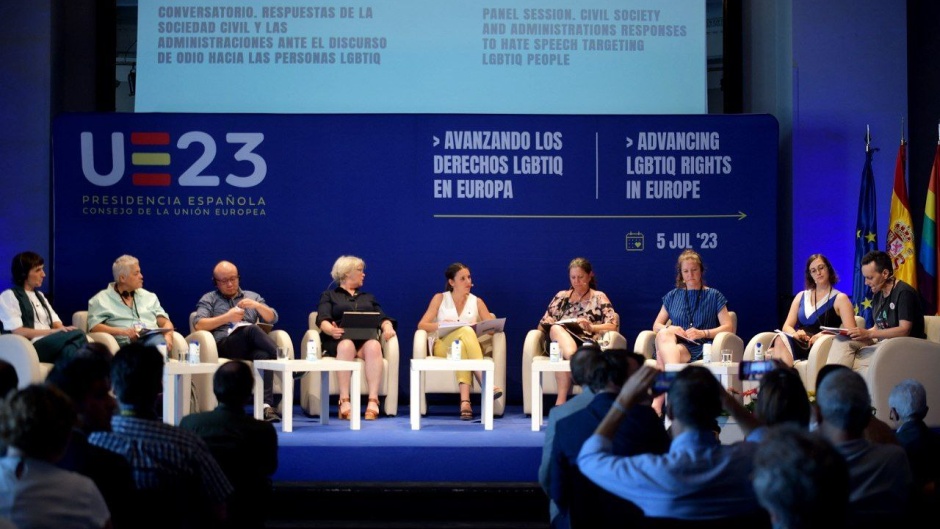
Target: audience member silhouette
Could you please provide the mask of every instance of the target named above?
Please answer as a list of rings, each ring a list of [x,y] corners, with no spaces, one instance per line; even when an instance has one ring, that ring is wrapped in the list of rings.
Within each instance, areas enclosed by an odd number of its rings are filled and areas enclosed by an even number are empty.
[[[905,379],[893,388],[888,399],[890,418],[897,423],[896,437],[907,454],[911,468],[914,487],[913,494],[914,510],[918,515],[915,519],[923,519],[922,515],[935,515],[940,504],[937,488],[940,483],[940,436],[929,428],[924,421],[928,411],[925,388],[919,381],[912,379]]]
[[[202,440],[191,433],[163,423],[155,412],[155,403],[162,390],[164,359],[155,347],[135,342],[121,348],[113,358],[111,372],[113,388],[118,401],[119,413],[112,418],[112,432],[93,432],[89,437],[89,442],[124,456],[132,467],[143,519],[153,527],[214,527],[226,518],[226,502],[232,491],[232,486]]]
[[[770,427],[782,424],[792,423],[808,431],[811,417],[811,405],[805,388],[797,371],[781,363],[779,367],[767,373],[761,378],[753,415],[742,407],[731,403],[731,412],[745,432],[747,441],[760,442]]]
[[[634,504],[605,491],[583,476],[577,465],[577,457],[583,443],[595,430],[610,408],[627,377],[644,365],[642,356],[622,350],[610,350],[602,351],[587,351],[587,384],[595,395],[588,406],[559,421],[552,448],[552,472],[550,493],[560,510],[557,527],[587,528],[620,527],[628,526],[644,517],[643,512]],[[668,450],[670,441],[659,416],[647,402],[633,407],[630,414],[621,422],[613,437],[613,453],[617,455],[631,455],[644,453],[663,454]]]
[[[620,456],[613,453],[613,440],[623,420],[639,410],[650,397],[649,390],[660,371],[647,365],[629,378],[594,434],[584,443],[578,458],[578,466],[584,475],[609,492],[633,502],[653,519],[646,522],[661,525],[692,520],[698,526],[770,527],[769,516],[758,504],[750,481],[757,444],[745,441],[722,446],[712,430],[714,422],[728,402],[733,400],[707,368],[691,365],[678,373],[668,392],[666,414],[671,420],[672,442],[668,453]]]
[[[71,434],[71,441],[63,457],[58,463],[58,467],[80,473],[92,479],[105,499],[112,516],[112,522],[115,528],[130,527],[137,525],[131,520],[137,515],[133,476],[131,466],[125,458],[113,452],[88,443],[88,435],[96,431],[110,431],[112,417],[117,407],[115,399],[111,394],[110,363],[112,355],[105,345],[98,343],[89,343],[78,350],[74,356],[61,360],[47,377],[47,382],[58,387],[69,397],[76,411],[78,420]]]
[[[15,369],[12,364],[4,360],[0,360],[0,400],[4,399],[4,398],[18,387],[18,376]],[[6,455],[6,446],[4,441],[0,438],[0,456]]]
[[[818,432],[832,443],[848,463],[850,480],[849,526],[877,527],[889,523],[899,523],[908,513],[912,479],[909,464],[904,450],[898,445],[873,443],[864,439],[864,431],[872,417],[871,401],[865,381],[860,375],[849,369],[837,369],[826,376],[820,385],[816,397],[818,409]]]
[[[0,458],[0,518],[9,518],[19,529],[111,528],[110,514],[104,499],[92,480],[77,473],[58,468],[55,464],[63,455],[76,419],[75,412],[68,398],[61,390],[49,385],[31,385],[8,396],[0,410],[0,436],[9,447],[7,456]]]
[[[881,444],[900,444],[897,439],[894,430],[885,422],[872,415],[867,426],[865,427],[864,438],[871,442]],[[839,364],[827,364],[822,367],[817,374],[816,385],[817,393],[824,379],[832,373],[844,369],[851,369],[846,366]],[[818,416],[818,406],[813,402],[811,420],[811,430],[815,430]]]
[[[278,465],[278,443],[276,431],[271,423],[254,419],[245,412],[245,407],[251,398],[254,380],[252,370],[245,362],[231,361],[220,366],[213,378],[214,392],[220,405],[212,411],[188,415],[181,420],[180,428],[191,432],[203,439],[235,489],[228,504],[229,516],[228,527],[248,528],[263,528],[265,524],[265,509],[269,504],[272,484],[271,478]]]
[[[18,388],[19,381],[18,376],[13,365],[4,360],[0,360],[0,399],[6,397],[8,393]]]
[[[805,426],[793,421],[788,421],[768,428],[756,453],[754,463],[753,486],[759,502],[769,512],[774,529],[837,529],[846,527],[846,519],[849,494],[849,480],[847,464],[831,443],[821,436],[809,432]]]
[[[589,354],[600,350],[598,346],[592,342],[583,345],[577,349],[570,359],[570,370],[573,383],[581,387],[581,392],[560,405],[552,407],[549,412],[543,444],[542,458],[538,472],[539,482],[543,490],[549,497],[549,503],[550,519],[553,526],[561,521],[556,522],[559,512],[558,506],[551,497],[552,459],[552,448],[557,428],[558,421],[588,406],[592,401],[594,394],[590,387],[586,384]]]

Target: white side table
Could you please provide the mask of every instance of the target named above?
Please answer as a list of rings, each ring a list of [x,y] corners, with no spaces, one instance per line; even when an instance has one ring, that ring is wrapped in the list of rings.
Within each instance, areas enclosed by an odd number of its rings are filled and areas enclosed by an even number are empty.
[[[412,430],[420,430],[421,415],[419,402],[423,385],[421,371],[482,371],[483,377],[483,386],[481,394],[482,408],[481,413],[485,430],[493,430],[493,397],[495,370],[495,365],[493,361],[488,359],[473,360],[469,359],[455,360],[436,358],[411,359],[410,388],[410,417]]]
[[[207,363],[191,364],[173,359],[164,364],[163,379],[163,421],[168,424],[178,425],[183,415],[183,402],[189,398],[189,392],[183,390],[188,388],[184,385],[179,384],[180,379],[187,375],[200,375],[213,374],[218,368],[220,364],[216,363]]]
[[[570,372],[570,360],[561,360],[556,362],[544,361],[533,361],[531,365],[531,382],[530,386],[531,390],[531,431],[540,431],[543,418],[542,404],[543,398],[542,374],[548,372]]]
[[[739,401],[741,398],[741,380],[738,375],[738,370],[741,366],[736,362],[711,362],[705,365],[701,360],[697,360],[687,364],[666,364],[666,371],[681,371],[689,366],[699,366],[709,370],[718,380],[723,388],[732,388],[739,393],[736,395]]]
[[[321,377],[320,392],[320,424],[329,424],[329,373],[336,371],[348,371],[352,374],[350,387],[351,405],[350,430],[360,430],[361,363],[354,361],[343,361],[330,358],[325,358],[314,361],[308,361],[304,359],[284,359],[254,360],[254,367],[259,370],[271,370],[282,374],[282,432],[292,432],[293,396],[293,372],[319,372]]]
[[[680,371],[690,365],[694,365],[706,368],[719,379],[719,381],[723,388],[732,388],[737,392],[735,396],[741,403],[742,382],[739,377],[739,362],[712,362],[706,365],[700,361],[696,361],[688,364],[666,364],[664,369],[668,372],[675,371]]]

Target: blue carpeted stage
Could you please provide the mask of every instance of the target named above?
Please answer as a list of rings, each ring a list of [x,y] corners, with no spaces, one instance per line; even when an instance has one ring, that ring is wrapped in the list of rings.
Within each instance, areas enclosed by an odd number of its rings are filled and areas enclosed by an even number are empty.
[[[293,432],[283,434],[278,423],[279,465],[274,482],[423,483],[536,483],[545,431],[532,432],[530,419],[523,414],[521,406],[508,406],[503,417],[494,419],[493,431],[485,431],[479,417],[469,422],[459,420],[456,402],[450,405],[430,406],[428,415],[422,418],[421,430],[413,431],[410,427],[408,406],[401,406],[397,417],[383,417],[375,421],[362,421],[360,431],[349,430],[349,422],[337,420],[334,406],[328,426],[321,425],[318,418],[307,417],[298,405],[294,410]]]

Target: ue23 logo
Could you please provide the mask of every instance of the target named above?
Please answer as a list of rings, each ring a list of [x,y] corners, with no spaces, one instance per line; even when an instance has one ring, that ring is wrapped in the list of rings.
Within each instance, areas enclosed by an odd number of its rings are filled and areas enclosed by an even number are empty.
[[[173,176],[168,172],[172,157],[170,150],[171,138],[169,132],[130,132],[132,151],[130,156],[132,185],[147,187],[169,187]],[[126,174],[125,133],[113,132],[111,136],[111,172],[99,173],[96,169],[94,154],[94,140],[92,132],[82,132],[80,136],[81,144],[81,166],[85,178],[95,186],[107,187],[118,183]],[[180,135],[175,148],[183,150],[202,145],[202,154],[178,177],[179,186],[204,187],[216,187],[220,185],[220,176],[203,173],[215,161],[218,151],[215,139],[205,131],[191,131]],[[224,177],[227,184],[239,188],[248,188],[256,186],[262,182],[267,172],[267,164],[264,158],[254,151],[264,140],[264,134],[257,132],[226,133],[225,138],[226,143],[240,146],[233,156],[234,160],[248,163],[249,174],[238,175],[230,173]]]

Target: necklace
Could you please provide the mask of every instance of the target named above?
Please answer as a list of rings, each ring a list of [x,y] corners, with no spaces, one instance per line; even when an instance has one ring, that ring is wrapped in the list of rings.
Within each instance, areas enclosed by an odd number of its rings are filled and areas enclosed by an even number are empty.
[[[569,301],[572,303],[580,303],[585,299],[583,298],[587,297],[590,292],[590,288],[588,288],[583,294],[579,294],[578,299],[576,300],[570,299],[577,293],[572,288],[572,293],[569,297]]]
[[[832,287],[830,285],[825,297],[824,297],[818,302],[825,304],[829,299],[831,295],[832,291]],[[814,310],[818,309],[818,306],[816,300],[817,295],[817,291],[814,287],[812,294],[812,301]]]
[[[688,320],[688,328],[695,327],[694,320],[694,316],[697,312],[698,307],[701,300],[702,293],[702,289],[696,289],[696,297],[694,305],[691,300],[691,296],[690,291],[686,288],[686,304]]]
[[[816,300],[817,289],[814,288],[811,296],[812,302],[812,308],[814,313],[818,313],[819,309]],[[832,287],[830,284],[826,295],[820,302],[825,307],[829,300],[832,293]],[[827,318],[828,310],[825,310],[820,317],[820,325],[828,326]]]

